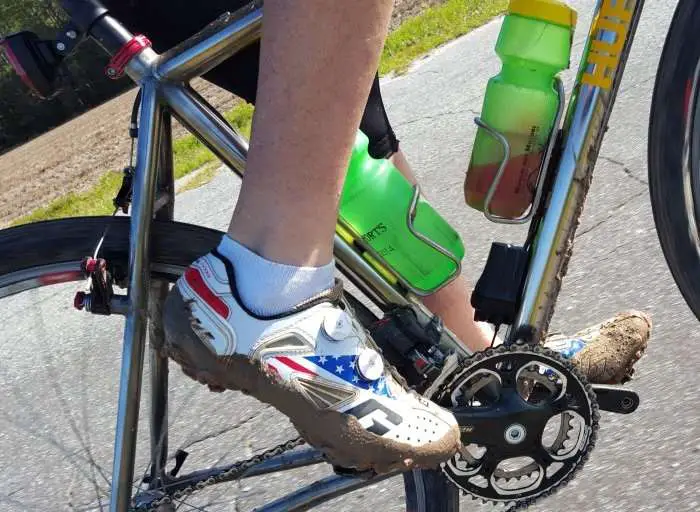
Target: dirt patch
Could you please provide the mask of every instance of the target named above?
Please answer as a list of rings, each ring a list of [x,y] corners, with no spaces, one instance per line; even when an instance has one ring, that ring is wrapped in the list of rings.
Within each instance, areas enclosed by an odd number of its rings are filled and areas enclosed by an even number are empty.
[[[128,122],[136,90],[132,90],[11,151],[0,157],[0,226],[8,223],[14,218],[27,214],[51,201],[68,193],[85,191],[97,182],[104,171],[119,171],[128,164],[130,141],[128,134]],[[226,110],[233,106],[235,99],[232,95],[200,79],[195,85],[217,109]],[[182,127],[175,127],[175,137],[186,133]]]
[[[49,202],[70,192],[82,192],[94,185],[105,171],[120,171],[128,162],[130,142],[127,131],[129,117],[136,91],[132,90],[9,152],[0,157],[0,226],[7,225],[12,219],[25,215]],[[395,0],[395,8],[390,26],[395,29],[404,19],[415,15],[427,7],[440,3],[445,0]],[[235,98],[226,91],[199,79],[194,85],[218,110],[228,110],[234,105]],[[178,126],[175,130],[175,137],[184,134],[184,129]]]
[[[394,0],[394,10],[392,14],[392,18],[390,28],[392,30],[399,26],[401,22],[408,18],[415,16],[425,9],[444,2],[447,0]]]

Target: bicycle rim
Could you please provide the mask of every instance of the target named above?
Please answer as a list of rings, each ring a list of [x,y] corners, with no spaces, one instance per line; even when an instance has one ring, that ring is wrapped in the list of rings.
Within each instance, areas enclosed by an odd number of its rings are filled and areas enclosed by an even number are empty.
[[[0,243],[7,256],[0,264],[0,316],[4,321],[0,344],[5,356],[0,364],[0,382],[5,389],[0,440],[3,488],[1,510],[108,510],[123,320],[120,316],[102,317],[73,309],[73,295],[86,287],[79,269],[82,257],[91,255],[106,224],[110,227],[99,256],[107,259],[118,278],[127,266],[128,218],[80,218],[36,224],[0,231]],[[170,380],[168,470],[173,468],[176,450],[185,450],[190,453],[182,469],[183,473],[246,459],[297,435],[288,420],[271,408],[238,393],[214,394],[184,376],[171,364]],[[328,465],[320,465],[216,486],[176,503],[177,510],[251,510],[329,474]],[[432,512],[459,510],[456,493],[437,472],[417,472],[406,476],[406,501],[399,477],[372,485],[372,492],[361,490],[342,497],[343,508],[368,511],[377,500],[385,506]],[[154,226],[152,277],[173,282],[195,257],[217,245],[221,233],[185,224],[156,222]],[[133,490],[144,488],[143,479],[149,470],[149,365],[145,369]],[[338,503],[328,503],[318,509],[338,510]]]

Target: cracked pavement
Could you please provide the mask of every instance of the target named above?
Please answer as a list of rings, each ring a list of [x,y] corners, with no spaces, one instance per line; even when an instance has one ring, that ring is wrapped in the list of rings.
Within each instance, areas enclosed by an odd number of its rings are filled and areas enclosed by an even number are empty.
[[[641,362],[631,387],[641,393],[641,408],[632,416],[603,415],[598,444],[587,466],[568,487],[532,509],[538,511],[615,512],[700,510],[699,484],[700,462],[700,414],[697,408],[700,359],[698,325],[677,290],[666,267],[654,229],[646,181],[646,137],[651,94],[659,55],[676,1],[658,0],[648,2],[598,165],[552,329],[571,332],[631,307],[650,312],[656,325],[647,356]],[[0,452],[3,456],[0,511],[84,510],[79,495],[104,489],[110,472],[122,320],[97,318],[72,312],[73,285],[35,292],[0,302],[0,315],[6,320],[1,336],[0,378],[5,392],[0,420]],[[472,119],[479,112],[486,79],[497,72],[498,62],[493,50],[500,25],[491,23],[435,52],[405,76],[385,81],[385,97],[391,118],[404,147],[434,205],[461,231],[467,251],[465,270],[472,282],[480,275],[491,241],[522,242],[523,228],[493,225],[463,204],[462,183],[475,131]],[[232,393],[212,394],[172,369],[169,453],[186,446],[192,452],[182,471],[248,456],[294,436],[288,422],[272,409],[261,409],[253,399]],[[317,467],[221,486],[182,506],[179,510],[247,511],[328,472]],[[210,185],[178,196],[177,216],[182,220],[224,229],[239,187],[233,175],[221,171]],[[402,511],[402,483],[393,479],[338,499],[318,509],[339,512]],[[572,0],[580,15],[573,62],[577,63],[595,0]],[[144,463],[148,433],[146,421],[140,422],[139,462]],[[488,510],[465,499],[462,510]],[[565,82],[570,86],[574,70],[565,73]],[[148,393],[148,373],[143,379]]]

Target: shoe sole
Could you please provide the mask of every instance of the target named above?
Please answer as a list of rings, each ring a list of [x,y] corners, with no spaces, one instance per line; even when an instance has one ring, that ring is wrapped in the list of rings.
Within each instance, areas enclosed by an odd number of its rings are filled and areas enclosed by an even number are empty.
[[[311,445],[322,451],[334,465],[361,470],[373,470],[378,473],[408,470],[414,468],[434,468],[454,455],[460,445],[459,429],[456,425],[440,440],[418,448],[373,434],[364,429],[354,416],[328,409],[319,409],[305,398],[289,383],[277,379],[275,375],[258,362],[252,362],[245,356],[218,357],[200,339],[190,326],[190,310],[178,289],[174,286],[165,303],[163,317],[167,350],[169,357],[179,364],[186,375],[218,392],[228,389],[242,392],[274,407],[288,417],[303,438]]]
[[[592,342],[573,357],[572,361],[591,383],[612,384],[624,383],[630,380],[634,372],[634,366],[641,358],[645,352],[651,334],[652,324],[650,318],[642,312],[630,311],[618,315],[601,326],[599,337]]]

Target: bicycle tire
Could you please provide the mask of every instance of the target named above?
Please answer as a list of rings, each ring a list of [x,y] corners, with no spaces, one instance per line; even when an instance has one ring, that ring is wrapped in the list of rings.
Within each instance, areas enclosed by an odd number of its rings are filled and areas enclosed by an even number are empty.
[[[107,228],[107,234],[98,255],[107,260],[112,268],[125,273],[128,263],[129,217],[80,217],[34,223],[0,230],[0,245],[3,249],[3,257],[0,261],[0,297],[2,296],[3,278],[35,268],[64,263],[79,263],[85,256],[92,255],[99,240]],[[182,270],[198,257],[214,248],[219,243],[222,233],[211,229],[183,223],[164,221],[154,221],[151,233],[151,249],[152,275],[173,281],[179,276],[178,269]],[[411,512],[457,512],[459,508],[459,494],[457,488],[439,471],[419,470],[404,474],[407,510]],[[353,296],[353,308],[364,308],[361,317],[366,318],[374,314]]]
[[[697,151],[700,147],[700,118],[698,114],[699,102],[690,96],[695,73],[700,61],[700,46],[687,43],[694,40],[700,28],[700,6],[697,2],[681,0],[677,6],[665,43],[658,69],[652,104],[648,137],[648,172],[651,204],[657,233],[663,253],[675,281],[690,309],[700,320],[700,246],[697,241],[699,234],[697,228],[700,224],[700,155]],[[684,154],[685,148],[686,127],[689,121],[693,123],[689,132],[694,140],[688,154]]]

